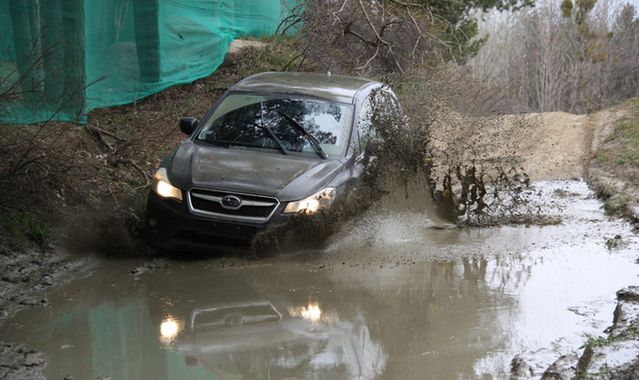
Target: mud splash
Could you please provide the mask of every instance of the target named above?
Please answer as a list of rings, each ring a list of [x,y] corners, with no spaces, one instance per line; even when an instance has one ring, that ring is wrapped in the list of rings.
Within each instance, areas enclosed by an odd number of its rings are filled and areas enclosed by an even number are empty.
[[[140,262],[123,260],[109,261],[95,275],[47,294],[49,307],[26,311],[0,326],[1,339],[25,344],[48,355],[47,377],[95,378],[101,377],[173,379],[216,376],[220,378],[410,378],[504,378],[509,375],[511,361],[516,355],[535,358],[530,375],[538,377],[559,356],[580,348],[588,335],[600,335],[609,322],[615,306],[614,291],[634,281],[639,271],[635,262],[639,241],[626,223],[608,219],[585,184],[578,182],[552,182],[535,185],[540,197],[563,219],[562,225],[469,229],[426,219],[421,209],[394,205],[406,201],[403,197],[367,211],[366,222],[355,220],[329,241],[328,249],[292,253],[258,261],[237,261],[228,266],[225,260],[175,261],[132,277],[128,272]],[[619,234],[624,243],[610,250],[605,242]]]
[[[400,207],[420,207],[429,218],[470,226],[494,226],[506,224],[557,224],[560,220],[544,214],[528,201],[535,196],[530,188],[530,179],[513,153],[495,156],[487,153],[497,142],[498,138],[485,131],[498,129],[505,124],[522,131],[534,124],[525,117],[512,116],[507,119],[492,117],[473,117],[440,110],[448,119],[438,123],[440,130],[444,124],[454,138],[447,136],[445,141],[431,140],[431,127],[434,120],[420,118],[418,124],[412,124],[406,116],[402,117],[384,102],[373,107],[371,114],[372,129],[376,132],[364,152],[365,168],[360,185],[345,198],[328,209],[315,214],[301,214],[294,217],[285,225],[257,234],[251,245],[253,254],[258,257],[302,248],[313,249],[324,248],[327,240],[340,231],[344,225],[366,213],[370,207],[386,209],[390,200]],[[412,200],[410,205],[395,202],[401,197]],[[432,118],[440,117],[433,111]],[[419,115],[429,114],[422,110]],[[480,137],[487,133],[490,138]],[[475,128],[469,131],[469,125]],[[486,144],[487,138],[492,144]]]

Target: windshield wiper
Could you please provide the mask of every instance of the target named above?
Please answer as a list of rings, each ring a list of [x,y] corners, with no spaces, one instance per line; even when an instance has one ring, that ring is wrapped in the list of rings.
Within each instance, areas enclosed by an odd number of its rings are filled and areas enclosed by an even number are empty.
[[[281,150],[283,154],[288,155],[288,151],[284,146],[281,141],[274,133],[270,128],[264,125],[259,125],[262,129],[266,130],[269,135],[276,143]]]
[[[279,110],[276,111],[307,137],[308,140],[314,148],[319,156],[323,159],[328,159],[326,154],[321,147],[319,142],[316,137],[309,132],[297,121],[287,114]]]
[[[279,147],[283,154],[288,155],[288,151],[284,146],[281,141],[268,126],[265,125],[263,117],[264,112],[263,109],[263,101],[260,101],[260,116],[261,124],[254,124],[266,131],[273,141],[275,141],[278,146]]]

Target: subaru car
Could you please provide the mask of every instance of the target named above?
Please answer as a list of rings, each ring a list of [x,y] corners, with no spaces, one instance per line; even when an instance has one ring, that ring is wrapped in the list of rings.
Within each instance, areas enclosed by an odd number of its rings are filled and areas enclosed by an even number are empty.
[[[372,146],[376,136],[372,118],[373,110],[380,104],[397,117],[402,117],[400,105],[390,88],[377,81],[329,74],[281,72],[268,72],[254,75],[242,80],[227,90],[202,118],[184,117],[180,120],[180,130],[188,136],[163,162],[153,178],[147,209],[147,227],[153,242],[170,249],[198,249],[224,242],[249,241],[260,231],[283,224],[294,215],[315,213],[333,206],[337,200],[345,199],[351,190],[358,185],[368,162],[367,145]]]

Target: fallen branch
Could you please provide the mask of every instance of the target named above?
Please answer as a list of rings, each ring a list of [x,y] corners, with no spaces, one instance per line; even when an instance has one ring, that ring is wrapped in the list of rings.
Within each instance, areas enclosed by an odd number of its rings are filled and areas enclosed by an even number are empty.
[[[365,17],[367,21],[369,26],[375,35],[378,42],[384,45],[389,46],[390,44],[389,42],[385,41],[382,37],[378,32],[368,14],[362,1],[363,0],[359,0],[359,3],[361,10]]]
[[[118,136],[114,133],[103,129],[96,126],[93,126],[91,127],[103,134],[113,138],[121,142],[123,142],[126,140]]]
[[[147,184],[150,182],[150,178],[146,171],[141,168],[136,162],[130,159],[125,159],[119,158],[114,161],[115,164],[126,164],[130,165],[139,171],[143,176]]]
[[[97,140],[99,144],[105,148],[110,152],[116,151],[115,150],[115,149],[108,141],[104,136],[103,131],[93,126],[87,125],[86,130],[92,134]]]

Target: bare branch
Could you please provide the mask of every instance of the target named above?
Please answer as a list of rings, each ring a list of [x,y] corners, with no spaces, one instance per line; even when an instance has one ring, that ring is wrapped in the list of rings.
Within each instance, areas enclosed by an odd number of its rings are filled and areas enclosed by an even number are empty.
[[[361,10],[365,17],[368,23],[368,24],[375,35],[379,43],[383,44],[384,45],[390,45],[390,43],[384,40],[378,32],[370,18],[366,10],[362,1],[363,0],[358,0]]]

